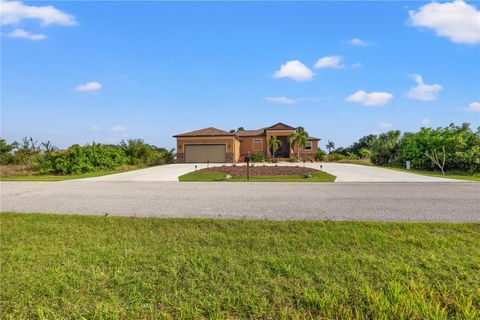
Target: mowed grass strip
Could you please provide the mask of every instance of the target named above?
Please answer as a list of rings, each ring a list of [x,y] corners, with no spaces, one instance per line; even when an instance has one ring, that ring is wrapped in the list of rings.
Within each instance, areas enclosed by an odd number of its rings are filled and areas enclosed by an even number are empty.
[[[251,176],[249,181],[254,182],[334,182],[337,177],[325,172],[312,172],[310,177],[306,178],[305,176],[301,175],[270,176]],[[237,182],[244,182],[248,181],[246,176],[242,175],[233,176],[229,179],[226,178],[224,173],[216,172],[199,172],[198,171],[194,172],[188,173],[179,177],[179,181],[188,182],[212,182],[216,181]]]
[[[325,222],[177,219],[122,218],[110,217],[25,214],[1,214],[1,319],[35,318],[58,319],[98,318],[107,319],[123,318],[140,319],[224,318],[301,319],[478,319],[480,314],[480,224]]]
[[[62,175],[38,174],[16,175],[0,175],[0,181],[61,181],[79,179],[86,178],[90,178],[102,176],[126,172],[141,169],[144,167],[136,167],[130,166],[122,169],[107,171],[101,171],[89,172],[80,174]]]
[[[442,172],[428,171],[414,169],[408,170],[404,168],[389,167],[385,167],[385,168],[398,171],[421,175],[435,177],[451,179],[455,179],[471,181],[476,181],[480,182],[480,173],[469,175],[467,173],[455,172],[446,172],[444,176],[440,173]]]

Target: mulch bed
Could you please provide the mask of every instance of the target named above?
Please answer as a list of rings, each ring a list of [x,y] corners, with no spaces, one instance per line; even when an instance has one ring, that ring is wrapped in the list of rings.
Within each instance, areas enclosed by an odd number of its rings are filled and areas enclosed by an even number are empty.
[[[309,168],[304,168],[301,166],[297,167],[293,166],[267,166],[257,165],[250,168],[250,176],[279,176],[298,175],[306,173],[311,173],[319,171],[315,169]],[[233,176],[246,176],[246,166],[223,166],[221,167],[214,167],[201,169],[196,172],[214,172],[232,175]]]

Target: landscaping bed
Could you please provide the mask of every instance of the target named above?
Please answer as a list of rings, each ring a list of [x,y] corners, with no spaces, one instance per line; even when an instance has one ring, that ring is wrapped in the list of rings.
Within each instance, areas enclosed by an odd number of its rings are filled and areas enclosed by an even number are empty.
[[[320,171],[312,168],[308,168],[289,166],[268,166],[258,165],[256,166],[250,166],[249,172],[250,176],[279,176],[298,175],[307,173],[320,172]],[[202,169],[196,171],[202,173],[202,172],[209,173],[215,172],[237,176],[246,175],[247,170],[246,165],[242,166],[229,166],[213,167]]]
[[[247,180],[247,169],[245,165],[238,166],[224,166],[207,168],[188,173],[179,177],[179,181],[198,182],[219,181],[242,182],[248,181],[257,182],[334,182],[336,177],[328,173],[311,168],[306,168],[298,166],[267,166],[261,165],[255,166],[251,166],[249,172],[250,178]]]

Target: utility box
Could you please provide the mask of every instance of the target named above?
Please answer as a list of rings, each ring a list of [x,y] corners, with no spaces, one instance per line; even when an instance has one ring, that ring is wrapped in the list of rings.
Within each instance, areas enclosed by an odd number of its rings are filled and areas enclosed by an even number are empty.
[[[409,170],[411,169],[411,162],[410,161],[406,161],[406,169]]]

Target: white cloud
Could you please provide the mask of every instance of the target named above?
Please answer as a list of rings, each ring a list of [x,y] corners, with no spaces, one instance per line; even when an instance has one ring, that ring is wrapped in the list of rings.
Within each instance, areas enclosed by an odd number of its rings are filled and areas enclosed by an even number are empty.
[[[32,6],[26,5],[19,1],[1,1],[0,20],[2,25],[6,25],[17,24],[27,19],[40,20],[41,25],[45,27],[49,25],[54,24],[69,26],[77,24],[74,16],[61,11],[51,6]]]
[[[81,84],[76,87],[76,90],[80,92],[96,91],[101,89],[102,88],[102,84],[98,82],[89,82],[85,84]]]
[[[433,101],[437,99],[437,95],[443,88],[440,84],[435,84],[429,85],[424,83],[421,75],[415,74],[413,76],[418,85],[415,87],[411,87],[409,91],[406,96],[409,98],[424,101]]]
[[[354,38],[349,41],[349,44],[355,46],[370,46],[374,44],[373,42],[368,42],[358,38]]]
[[[296,104],[299,102],[295,99],[289,98],[283,96],[279,96],[277,97],[266,97],[265,100],[275,103],[279,104],[292,105]]]
[[[457,43],[474,44],[480,42],[480,12],[472,5],[470,5],[461,0],[457,0],[449,3],[444,3],[432,2],[421,7],[417,11],[413,10],[409,11],[410,22],[413,26],[424,27],[432,29],[440,36],[448,37],[452,42]]]
[[[379,126],[381,129],[385,129],[392,128],[393,126],[393,124],[385,122],[380,122]]]
[[[279,70],[274,73],[273,78],[290,78],[297,81],[305,81],[313,79],[314,74],[309,68],[297,60],[293,60],[287,62],[281,66]]]
[[[90,131],[100,131],[101,129],[99,126],[95,125],[94,125],[90,127]]]
[[[430,125],[431,121],[428,117],[425,117],[421,122],[421,123],[423,126],[427,126]]]
[[[359,103],[366,106],[380,106],[386,104],[392,100],[394,96],[387,92],[372,92],[368,93],[362,90],[359,90],[346,98],[346,101],[351,102]]]
[[[473,112],[480,112],[480,102],[473,102],[468,106],[467,110]]]
[[[361,63],[355,63],[350,66],[353,68],[359,68],[363,66]]]
[[[327,68],[340,68],[345,67],[341,64],[340,63],[343,57],[337,56],[327,56],[321,58],[316,62],[314,66],[316,69]]]
[[[16,29],[14,30],[8,34],[8,37],[13,38],[19,38],[26,39],[30,40],[35,41],[43,40],[47,38],[47,36],[41,33],[37,34],[33,34],[29,32],[22,29]]]
[[[120,125],[116,125],[110,128],[111,133],[112,132],[115,133],[123,133],[127,131],[128,130],[127,127],[125,127]]]

